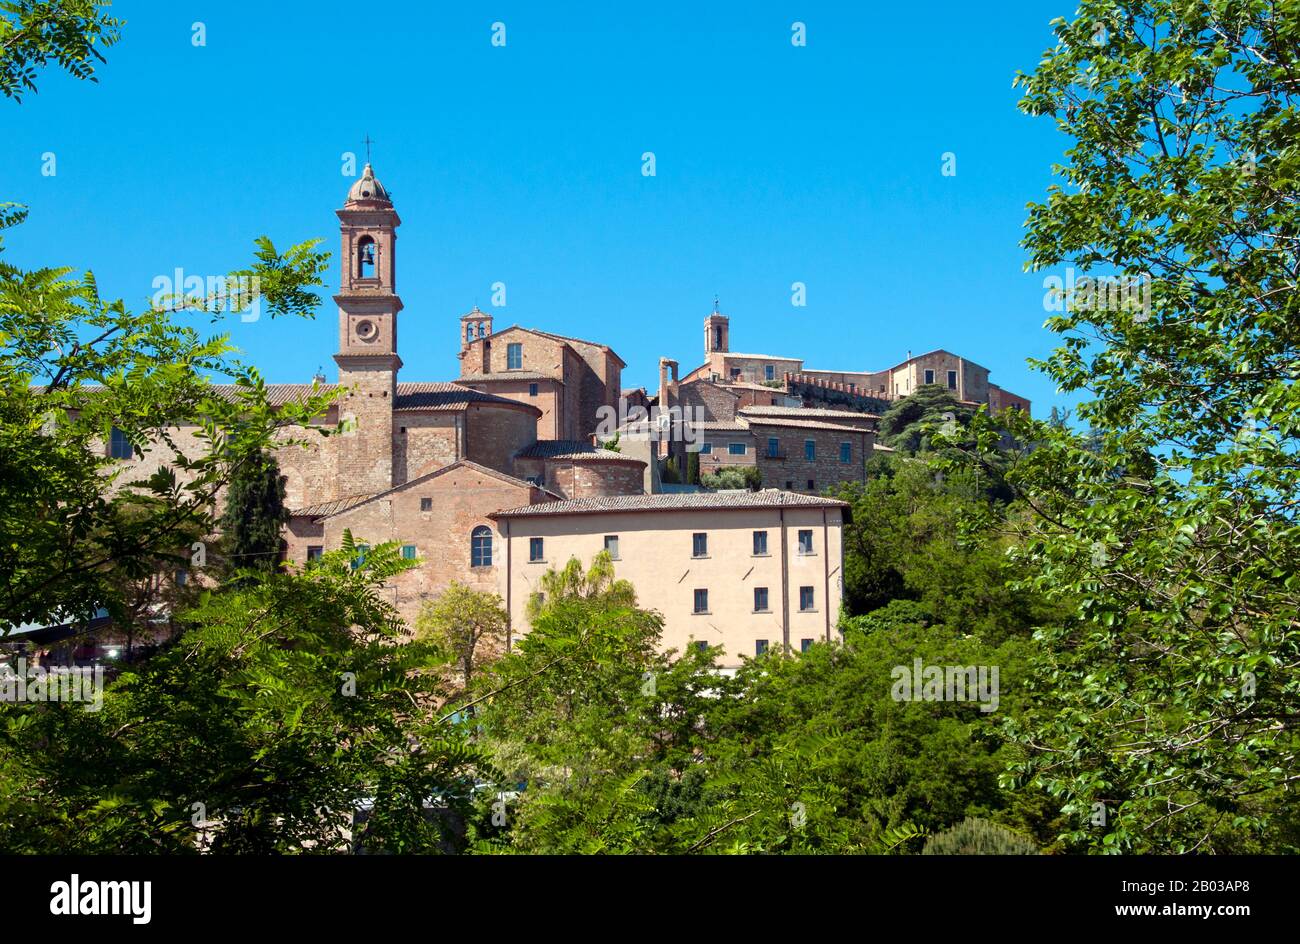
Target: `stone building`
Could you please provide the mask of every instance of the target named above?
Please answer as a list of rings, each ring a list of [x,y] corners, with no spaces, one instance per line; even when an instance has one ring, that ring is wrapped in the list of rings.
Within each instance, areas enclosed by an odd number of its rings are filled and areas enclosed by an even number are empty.
[[[728,421],[726,394],[733,394],[736,410],[744,406],[832,406],[861,412],[880,412],[892,401],[908,396],[923,384],[939,384],[952,391],[956,399],[976,405],[987,404],[993,413],[1010,407],[1030,412],[1031,401],[989,382],[989,369],[942,349],[912,357],[888,369],[873,371],[831,371],[806,368],[801,358],[731,352],[730,347],[730,319],[716,310],[705,318],[704,363],[678,378],[677,361],[661,359],[658,405],[662,408],[679,405],[703,405],[706,421]]]
[[[740,410],[732,420],[696,423],[701,476],[730,467],[757,467],[762,487],[815,494],[844,483],[866,481],[866,461],[873,452],[876,416],[839,411],[773,407],[751,407]]]
[[[422,605],[457,581],[506,599],[516,634],[527,631],[525,598],[546,564],[560,567],[574,554],[586,563],[615,536],[616,575],[632,580],[643,605],[663,612],[667,644],[680,648],[692,639],[725,645],[724,665],[734,667],[757,646],[830,638],[841,600],[841,524],[848,507],[839,502],[771,491],[741,496],[647,495],[658,487],[658,460],[649,444],[629,441],[613,451],[591,440],[604,408],[618,410],[624,361],[606,345],[517,326],[494,333],[490,315],[476,308],[460,319],[460,376],[456,382],[400,380],[399,325],[403,304],[397,292],[396,242],[401,219],[368,163],[338,212],[342,252],[338,313],[338,383],[269,385],[271,405],[284,405],[316,390],[342,394],[316,423],[342,433],[317,437],[290,430],[277,454],[292,515],[284,534],[285,559],[296,567],[342,545],[346,532],[364,550],[391,541],[418,564],[383,588],[410,626]],[[172,446],[196,456],[204,447],[198,427],[176,427],[164,441],[144,444],[140,458],[114,434],[104,453],[148,472],[174,461]],[[670,577],[681,553],[702,535],[711,551],[690,556],[686,571]],[[749,591],[760,579],[767,603],[760,609]],[[754,552],[759,531],[771,536],[771,551]],[[693,575],[687,604],[675,581]],[[542,558],[532,554],[534,536],[547,548]],[[706,607],[697,609],[694,590],[705,590]],[[216,386],[218,395],[236,396],[236,388]]]
[[[849,506],[833,499],[773,491],[611,497],[524,504],[491,514],[503,537],[504,595],[514,626],[523,625],[529,599],[540,592],[541,574],[574,556],[586,561],[603,549],[612,553],[617,574],[635,584],[640,601],[664,614],[664,647],[679,650],[702,643],[724,648],[723,666],[736,667],[740,659],[774,648],[805,649],[815,641],[834,641],[840,603],[843,557],[841,524]]]
[[[606,345],[515,326],[494,333],[492,317],[476,308],[461,318],[460,384],[517,401],[541,410],[538,434],[543,439],[581,441],[589,438],[599,425],[601,407],[618,410],[624,361]]]

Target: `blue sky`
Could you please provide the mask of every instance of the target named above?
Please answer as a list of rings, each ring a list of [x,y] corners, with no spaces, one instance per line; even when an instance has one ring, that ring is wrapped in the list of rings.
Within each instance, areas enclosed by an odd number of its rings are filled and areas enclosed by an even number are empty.
[[[507,307],[494,310],[497,328],[516,323],[608,342],[628,363],[623,385],[654,385],[658,357],[674,356],[686,371],[701,362],[702,324],[716,293],[731,321],[733,350],[803,357],[811,369],[874,370],[939,346],[990,367],[993,381],[1033,400],[1041,417],[1057,399],[1048,380],[1024,364],[1053,346],[1043,323],[1043,275],[1024,274],[1019,244],[1026,203],[1042,197],[1067,143],[1049,121],[1020,115],[1011,79],[1052,44],[1049,21],[1074,9],[1060,0],[1011,0],[1000,5],[811,3],[677,4],[126,2],[113,7],[128,25],[94,86],[50,70],[22,105],[0,101],[5,143],[0,152],[1,198],[29,204],[30,221],[6,235],[7,259],[20,266],[65,264],[94,270],[105,293],[142,306],[162,273],[217,274],[246,263],[260,233],[283,245],[318,235],[337,253],[337,209],[351,181],[340,174],[341,155],[374,138],[374,166],[402,217],[397,253],[404,380],[454,379],[458,316],[475,304],[490,310],[492,282],[507,284]],[[335,379],[336,310],[326,294],[316,321],[226,319],[221,327],[272,382],[308,381],[319,364]],[[807,24],[807,47],[791,46],[791,22]],[[808,307],[791,306],[790,285],[806,283]],[[656,177],[640,174],[644,151],[656,153]],[[506,47],[489,43],[496,20],[506,24]],[[941,175],[943,153],[956,154],[956,177]],[[57,175],[41,176],[44,153],[56,154]],[[206,26],[206,47],[191,45],[195,21]]]

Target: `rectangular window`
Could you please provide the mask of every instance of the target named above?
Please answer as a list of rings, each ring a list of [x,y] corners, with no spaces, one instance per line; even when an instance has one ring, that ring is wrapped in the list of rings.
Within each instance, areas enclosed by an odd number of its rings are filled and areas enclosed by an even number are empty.
[[[307,551],[307,561],[310,562],[322,560],[323,552],[323,546],[308,546]]]
[[[786,491],[793,490],[793,480],[787,480],[785,484]]]
[[[528,393],[529,397],[537,397],[539,393],[539,385],[536,383],[529,383]]]
[[[730,375],[733,380],[738,379],[741,374],[740,368],[736,368],[732,367],[730,371]]]
[[[812,529],[800,529],[798,532],[798,553],[801,555],[810,555],[814,553],[813,540],[813,533]]]
[[[531,537],[529,540],[529,560],[533,562],[544,561],[544,539],[541,537]]]
[[[694,613],[699,614],[708,613],[708,589],[694,589]]]
[[[518,370],[522,368],[522,343],[509,343],[507,346],[507,369],[512,370]]]
[[[772,382],[775,378],[775,369],[774,365],[765,365],[765,379]]]
[[[806,461],[815,461],[816,457],[816,445],[815,441],[810,439],[805,441],[805,457]]]
[[[753,531],[753,556],[766,556],[768,553],[768,535],[767,531]]]
[[[768,588],[764,587],[756,587],[754,590],[754,612],[768,612],[769,608],[769,601]]]
[[[800,651],[803,653],[807,653],[811,648],[815,640],[811,638],[801,638]]]
[[[182,569],[175,572],[175,582],[177,586],[185,586],[188,582],[188,574],[186,570]]]
[[[780,455],[780,443],[778,438],[769,438],[767,441],[767,454],[769,458],[778,458]]]
[[[708,537],[707,533],[695,533],[693,536],[693,557],[698,558],[708,557]]]
[[[417,549],[415,545],[411,544],[407,544],[402,547],[402,558],[406,560],[413,560],[417,558]]]
[[[604,548],[610,555],[613,560],[620,560],[619,549],[619,536],[615,535],[608,535],[604,537]]]
[[[949,370],[947,373],[948,389],[953,390],[957,389],[957,370]]]
[[[709,645],[707,641],[694,641],[693,644],[696,649],[701,652],[707,652]]]
[[[840,445],[840,462],[847,464],[852,462],[852,442],[842,442]]]
[[[935,373],[933,369],[926,369],[924,372],[924,384],[931,384],[935,383]]]
[[[728,454],[734,456],[746,456],[747,448],[745,443],[733,443],[728,444]]]
[[[757,639],[755,642],[755,655],[760,656],[764,654],[768,651],[768,640],[764,639]]]
[[[699,449],[699,453],[702,455],[710,455],[712,452],[712,443],[705,442],[700,444]]]
[[[432,497],[422,497],[420,500],[420,510],[423,512],[427,512],[432,510]]]
[[[811,586],[800,587],[800,611],[812,611],[815,606],[814,588]]]
[[[351,563],[351,569],[355,571],[365,562],[366,556],[369,549],[368,545],[361,544],[355,546],[355,555]]]
[[[809,479],[807,482],[807,490],[810,492],[816,492],[816,484],[814,479]]]
[[[124,432],[116,427],[112,427],[110,437],[110,457],[114,459],[130,459],[133,455],[133,448],[131,443]]]

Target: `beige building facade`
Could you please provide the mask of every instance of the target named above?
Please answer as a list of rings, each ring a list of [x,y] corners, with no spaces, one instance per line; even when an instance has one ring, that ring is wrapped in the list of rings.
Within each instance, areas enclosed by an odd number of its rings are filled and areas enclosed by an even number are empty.
[[[574,557],[586,562],[605,549],[614,557],[615,574],[635,585],[640,605],[658,611],[664,618],[663,647],[680,651],[702,642],[722,649],[721,666],[734,670],[746,658],[783,647],[796,652],[816,642],[834,641],[842,595],[843,561],[842,526],[849,508],[843,501],[764,490],[756,493],[680,494],[565,501],[521,506],[491,514],[504,543],[502,589],[516,631],[527,632],[528,601],[540,591],[542,574]]]

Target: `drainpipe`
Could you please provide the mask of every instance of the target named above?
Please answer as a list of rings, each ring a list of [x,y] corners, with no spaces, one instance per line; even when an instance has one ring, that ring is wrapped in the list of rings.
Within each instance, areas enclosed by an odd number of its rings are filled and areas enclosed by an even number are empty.
[[[509,523],[509,518],[502,519],[504,529],[506,578],[505,583],[505,608],[507,615],[507,653],[512,648],[512,624],[511,593],[512,579],[511,554],[512,550]]]
[[[779,512],[781,536],[781,563],[782,585],[782,620],[783,644],[787,653],[789,652],[790,635],[789,626],[788,559],[787,533],[783,507]]]
[[[827,512],[823,509],[823,543],[824,581],[823,606],[825,613],[825,639],[828,644],[831,640],[831,634],[829,582],[829,556],[828,525]]]

